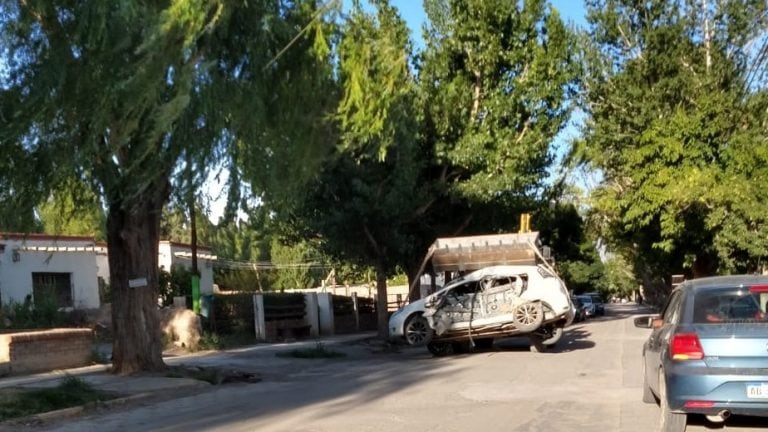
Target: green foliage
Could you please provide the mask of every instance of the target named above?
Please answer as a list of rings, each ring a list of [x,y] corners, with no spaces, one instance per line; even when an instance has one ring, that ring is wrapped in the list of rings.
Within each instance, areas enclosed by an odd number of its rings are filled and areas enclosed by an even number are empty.
[[[356,3],[342,30],[342,39],[339,47],[340,77],[344,91],[343,101],[339,109],[340,145],[338,150],[323,167],[316,181],[312,183],[293,212],[292,232],[299,239],[312,238],[325,253],[336,259],[360,266],[371,266],[384,275],[393,272],[397,264],[414,254],[414,248],[419,246],[409,231],[416,211],[425,199],[419,180],[421,165],[415,144],[414,83],[407,65],[407,60],[410,54],[407,27],[394,9],[383,2],[375,2],[375,11],[368,13]]]
[[[165,207],[163,212],[160,226],[162,239],[187,244],[191,244],[191,228],[188,209],[181,208],[177,203],[171,203]],[[214,238],[216,236],[215,227],[205,215],[205,209],[198,203],[196,206],[196,215],[197,241],[198,245],[211,246]]]
[[[271,255],[271,262],[278,267],[273,271],[274,275],[273,289],[282,291],[288,289],[297,289],[310,288],[314,286],[319,286],[319,282],[322,277],[322,270],[317,269],[313,270],[309,265],[313,263],[318,263],[319,254],[311,243],[305,241],[291,245],[287,245],[274,237],[270,253]]]
[[[768,253],[768,219],[757,210],[768,205],[768,193],[765,189],[768,146],[766,139],[766,58],[749,52],[765,52],[768,42],[762,38],[768,28],[767,4],[761,0],[731,0],[711,3],[708,9],[701,8],[701,2],[662,0],[641,3],[619,0],[587,1],[590,46],[584,53],[587,72],[584,82],[586,91],[585,109],[589,116],[584,136],[576,148],[576,156],[604,174],[604,180],[594,194],[594,203],[604,222],[603,233],[646,280],[654,275],[666,278],[686,267],[693,275],[755,271]]]
[[[379,160],[385,160],[388,147],[400,138],[402,125],[397,117],[402,108],[402,101],[411,97],[411,91],[408,67],[410,47],[407,27],[387,1],[375,1],[376,15],[364,12],[359,0],[355,0],[348,21],[344,27],[339,50],[339,67],[344,90],[338,110],[343,148],[363,149],[370,153],[378,154]]]
[[[0,19],[0,60],[5,66],[0,77],[0,193],[0,212],[3,228],[30,230],[32,210],[62,178],[87,179],[91,190],[106,207],[114,306],[127,309],[120,316],[144,316],[131,324],[148,326],[148,344],[125,340],[119,331],[117,346],[130,352],[115,358],[129,362],[126,370],[162,365],[154,317],[143,313],[154,299],[129,290],[121,272],[146,274],[149,280],[156,281],[155,266],[134,257],[144,254],[136,245],[157,242],[160,231],[160,214],[174,188],[192,192],[215,160],[229,158],[242,166],[257,193],[277,195],[313,175],[315,165],[334,143],[328,137],[329,124],[319,120],[332,111],[336,93],[324,91],[331,77],[331,60],[326,45],[314,37],[327,38],[325,20],[312,0],[284,3],[268,1],[230,2],[121,2],[117,4],[60,1],[30,2],[16,0],[3,3]],[[311,23],[313,37],[300,37],[277,61],[271,61],[296,35],[296,28]],[[296,182],[285,181],[287,171]]]
[[[578,69],[569,46],[575,41],[572,32],[565,26],[556,10],[548,8],[544,0],[532,0],[521,2],[476,0],[456,1],[433,0],[424,3],[430,21],[426,36],[426,48],[419,61],[420,111],[423,115],[422,136],[441,174],[434,179],[457,198],[502,205],[532,198],[542,189],[547,167],[551,164],[550,143],[565,124],[570,108],[568,100]]]
[[[88,383],[74,376],[66,376],[57,387],[30,390],[6,389],[0,391],[0,421],[42,413],[85,404],[113,399],[113,396],[95,389]]]
[[[630,296],[639,289],[639,285],[635,278],[631,264],[626,261],[621,255],[614,255],[607,259],[604,266],[605,270],[606,288],[609,293],[616,296],[626,298]]]
[[[173,305],[173,297],[182,296],[188,297],[192,295],[191,280],[192,273],[191,270],[181,265],[173,265],[169,273],[162,266],[158,273],[159,294],[162,299],[164,305]]]
[[[268,291],[271,287],[271,279],[268,273],[262,270],[247,268],[216,268],[214,274],[214,280],[221,290],[225,291],[246,292]]]
[[[3,321],[7,321],[4,326],[11,329],[38,329],[45,328],[66,327],[70,326],[69,314],[60,310],[53,298],[47,301],[43,299],[34,304],[29,296],[23,303],[20,303],[12,301],[2,305],[2,313]]]
[[[232,294],[230,295],[213,295],[213,317],[210,326],[211,330],[219,336],[228,335],[246,334],[255,335],[254,325],[253,294]]]
[[[71,178],[65,178],[48,199],[38,207],[38,213],[45,233],[57,235],[73,235],[92,236],[101,241],[105,240],[106,224],[106,216],[97,196],[92,192],[84,182]]]

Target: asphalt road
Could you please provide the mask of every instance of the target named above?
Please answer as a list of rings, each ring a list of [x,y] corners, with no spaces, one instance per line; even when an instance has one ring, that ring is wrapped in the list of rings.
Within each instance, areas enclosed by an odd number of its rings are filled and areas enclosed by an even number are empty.
[[[113,409],[33,429],[65,431],[260,431],[268,432],[383,431],[599,431],[646,432],[658,430],[658,407],[641,403],[640,349],[648,331],[632,327],[631,316],[639,312],[634,305],[609,305],[607,316],[570,327],[560,345],[550,352],[539,354],[529,352],[526,339],[511,339],[497,342],[493,351],[434,358],[423,349],[410,348],[392,352],[373,342],[358,343],[329,348],[347,353],[347,357],[340,360],[310,360],[277,358],[273,349],[255,347],[226,355],[197,359],[198,364],[214,364],[262,373],[264,381],[254,384],[234,384],[216,387],[171,400]],[[732,418],[725,431],[767,431],[768,427],[764,420]],[[694,418],[687,431],[712,430],[703,419]]]

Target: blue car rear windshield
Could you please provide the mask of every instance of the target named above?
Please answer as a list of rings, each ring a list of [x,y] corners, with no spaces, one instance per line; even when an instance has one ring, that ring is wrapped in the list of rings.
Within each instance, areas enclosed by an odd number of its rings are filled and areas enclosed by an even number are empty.
[[[768,322],[768,290],[752,290],[748,287],[736,287],[734,288],[722,288],[702,290],[695,294],[693,308],[694,306],[693,323],[725,323]]]

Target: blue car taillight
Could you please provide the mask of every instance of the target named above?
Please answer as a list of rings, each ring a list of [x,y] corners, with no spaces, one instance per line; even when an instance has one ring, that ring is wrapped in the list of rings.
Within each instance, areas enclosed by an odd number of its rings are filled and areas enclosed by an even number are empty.
[[[680,361],[685,360],[700,360],[704,358],[705,355],[697,333],[678,333],[672,336],[670,344],[670,349],[669,354],[672,360],[676,360]]]

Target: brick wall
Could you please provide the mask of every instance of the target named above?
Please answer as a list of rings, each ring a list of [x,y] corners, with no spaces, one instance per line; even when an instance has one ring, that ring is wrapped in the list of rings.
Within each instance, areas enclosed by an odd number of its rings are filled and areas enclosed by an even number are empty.
[[[0,374],[27,374],[89,365],[92,361],[93,330],[88,329],[53,329],[49,330],[33,331],[15,333],[0,334]]]

